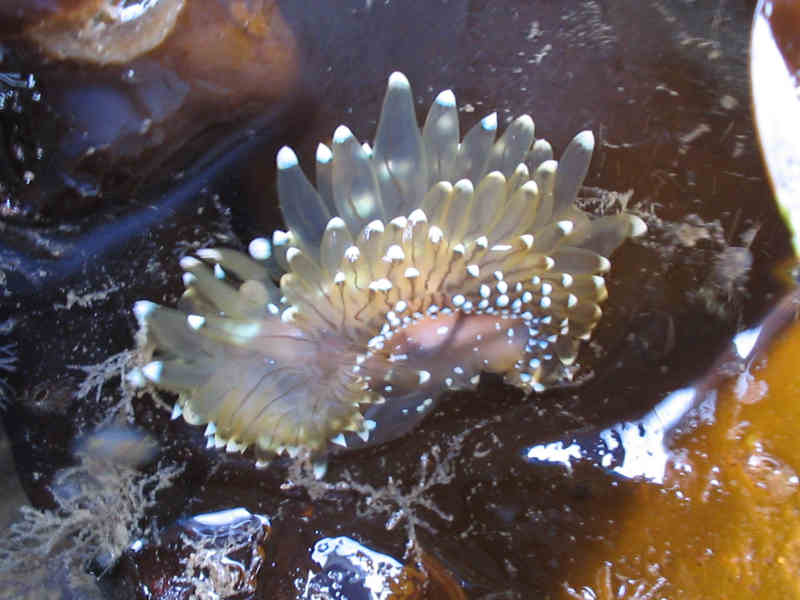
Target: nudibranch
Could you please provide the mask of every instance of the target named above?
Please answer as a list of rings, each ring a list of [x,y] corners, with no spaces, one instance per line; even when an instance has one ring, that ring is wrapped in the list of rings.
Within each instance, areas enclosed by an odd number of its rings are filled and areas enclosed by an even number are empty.
[[[497,114],[482,118],[461,140],[455,95],[449,89],[438,94],[421,129],[418,124],[409,82],[400,72],[390,75],[373,147],[359,142],[344,124],[334,131],[332,149],[320,143],[316,158],[316,189],[306,178],[293,151],[286,146],[277,153],[279,203],[288,229],[250,242],[249,255],[225,248],[203,249],[181,261],[186,289],[177,310],[141,300],[134,305],[143,364],[130,379],[178,393],[174,414],[193,424],[205,424],[209,444],[239,452],[253,445],[259,465],[278,454],[322,456],[330,449],[380,443],[406,433],[431,411],[443,389],[474,388],[482,372],[493,372],[525,391],[538,391],[570,381],[581,341],[587,339],[601,316],[600,304],[607,296],[603,274],[610,269],[609,255],[628,237],[640,235],[647,229],[641,219],[625,212],[593,218],[575,205],[590,162],[595,139],[589,130],[576,135],[557,162],[548,141],[534,138],[534,122],[528,114],[515,119],[496,142]]]

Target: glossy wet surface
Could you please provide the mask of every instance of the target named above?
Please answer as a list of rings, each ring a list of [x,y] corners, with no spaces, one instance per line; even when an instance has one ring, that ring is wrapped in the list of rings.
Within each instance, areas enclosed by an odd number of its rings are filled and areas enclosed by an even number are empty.
[[[119,160],[90,163],[87,173],[105,192],[88,202],[24,192],[25,156],[3,193],[10,193],[0,249],[4,287],[0,318],[0,346],[15,342],[16,372],[0,372],[14,389],[4,418],[23,489],[38,508],[54,507],[53,475],[73,461],[74,440],[107,420],[131,418],[162,447],[145,472],[178,463],[186,469],[147,512],[157,528],[175,527],[177,519],[238,507],[269,518],[270,530],[255,542],[264,560],[246,564],[240,597],[269,598],[459,598],[628,598],[741,596],[795,595],[798,456],[790,432],[797,427],[792,333],[770,350],[750,350],[754,328],[785,291],[781,277],[791,250],[764,173],[750,115],[747,64],[748,35],[753,6],[747,3],[612,2],[354,4],[329,10],[281,4],[282,16],[297,45],[297,62],[284,84],[255,97],[249,72],[226,87],[229,98],[248,98],[236,114],[169,104],[175,95],[154,93],[155,107],[192,123],[188,140],[182,127],[166,128],[170,158],[145,143]],[[394,69],[409,75],[421,115],[439,90],[453,87],[465,127],[496,108],[502,121],[527,111],[559,153],[577,130],[592,129],[599,140],[586,185],[608,192],[588,208],[602,212],[623,200],[649,223],[647,237],[627,243],[614,257],[604,320],[579,359],[594,375],[579,386],[528,398],[487,378],[476,393],[453,393],[415,432],[388,445],[332,458],[324,482],[316,483],[286,459],[261,472],[245,457],[206,450],[202,429],[169,419],[170,400],[125,394],[117,378],[98,389],[76,365],[95,365],[133,346],[132,303],[142,297],[172,305],[180,292],[178,258],[207,244],[235,246],[279,226],[273,167],[276,148],[290,142],[304,164],[311,164],[315,146],[343,122],[362,140],[373,137],[386,77]],[[80,84],[65,83],[67,67],[39,64],[30,50],[10,42],[5,60],[21,78],[32,72],[44,97],[33,109],[32,88],[4,83],[21,94],[21,113],[2,112],[5,136],[34,137],[47,155],[66,156],[82,125],[63,131],[66,91],[75,94],[93,126],[115,120],[112,103],[92,103],[117,88],[121,71],[76,67]],[[145,550],[132,550],[101,578],[104,595],[155,598],[153,580],[183,585],[184,569],[143,558],[171,546],[144,538]],[[201,86],[163,48],[156,64],[194,92]],[[365,591],[369,571],[353,557],[384,565],[382,591]],[[364,547],[360,556],[348,541],[335,559],[321,559],[320,542],[346,539]],[[73,165],[61,162],[47,172],[64,182]],[[106,365],[106,373],[120,373],[124,357]]]

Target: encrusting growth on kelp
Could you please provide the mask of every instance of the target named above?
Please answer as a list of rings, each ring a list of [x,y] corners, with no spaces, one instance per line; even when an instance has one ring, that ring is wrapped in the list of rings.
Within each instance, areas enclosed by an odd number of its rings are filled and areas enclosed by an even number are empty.
[[[548,141],[534,138],[534,122],[528,114],[515,119],[496,142],[497,114],[486,116],[461,139],[453,91],[440,92],[421,130],[417,123],[411,89],[405,76],[394,72],[389,80],[373,148],[358,142],[346,126],[336,128],[332,146],[318,145],[315,188],[306,178],[292,149],[284,146],[277,155],[279,201],[288,230],[251,241],[248,255],[228,249],[203,249],[181,261],[186,289],[177,310],[140,300],[133,308],[140,324],[139,344],[148,362],[130,376],[135,383],[150,383],[179,394],[174,413],[194,424],[206,424],[209,444],[240,452],[252,444],[262,465],[277,453],[321,455],[330,447],[351,447],[382,442],[409,431],[433,406],[442,389],[474,387],[481,372],[493,372],[528,392],[570,381],[581,340],[586,340],[600,317],[606,290],[602,274],[611,268],[607,257],[627,238],[645,232],[642,220],[625,212],[593,219],[574,205],[589,166],[594,144],[592,132],[578,133],[557,162]]]

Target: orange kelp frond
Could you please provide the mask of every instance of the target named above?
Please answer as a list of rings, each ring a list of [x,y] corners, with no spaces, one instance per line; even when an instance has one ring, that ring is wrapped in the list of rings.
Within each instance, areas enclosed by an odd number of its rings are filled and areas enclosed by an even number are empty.
[[[581,340],[587,340],[600,317],[610,254],[627,238],[645,232],[643,221],[627,212],[593,219],[574,205],[589,165],[595,141],[590,131],[577,134],[557,163],[547,140],[535,140],[533,119],[523,114],[495,142],[497,115],[486,116],[460,139],[456,99],[450,90],[439,93],[422,128],[418,128],[410,85],[401,73],[393,73],[389,82],[373,147],[359,143],[345,125],[335,129],[332,148],[318,146],[315,187],[306,179],[291,148],[283,147],[277,157],[279,199],[288,230],[250,242],[250,256],[228,249],[205,249],[182,261],[186,291],[177,311],[142,300],[133,308],[140,324],[140,346],[149,361],[131,377],[179,393],[175,411],[191,423],[207,423],[208,442],[238,452],[253,444],[261,464],[277,453],[321,455],[330,444],[351,447],[383,442],[411,430],[432,408],[442,389],[474,387],[481,372],[494,372],[528,392],[570,381]]]

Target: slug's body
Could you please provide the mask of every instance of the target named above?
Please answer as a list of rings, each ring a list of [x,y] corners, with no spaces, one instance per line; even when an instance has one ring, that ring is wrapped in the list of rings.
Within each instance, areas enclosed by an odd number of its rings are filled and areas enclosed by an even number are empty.
[[[481,372],[496,372],[521,389],[537,391],[570,380],[580,341],[587,339],[601,315],[599,304],[607,296],[602,274],[611,267],[606,257],[628,237],[644,233],[644,222],[626,213],[592,219],[574,204],[589,165],[594,143],[590,131],[578,134],[557,163],[546,140],[534,140],[534,124],[527,114],[515,120],[496,143],[496,114],[484,118],[460,140],[457,109],[452,91],[439,93],[420,131],[407,79],[397,72],[390,77],[373,149],[358,142],[344,125],[335,130],[332,151],[321,144],[317,154],[316,189],[306,179],[292,150],[283,147],[277,156],[279,201],[289,230],[250,242],[250,256],[227,249],[206,249],[182,261],[186,290],[178,311],[142,301],[134,309],[141,325],[140,344],[149,361],[132,378],[180,393],[175,412],[191,423],[206,423],[210,442],[236,452],[254,444],[260,463],[281,452],[320,454],[331,444],[348,447],[381,442],[406,432],[430,411],[442,389],[474,387]]]

